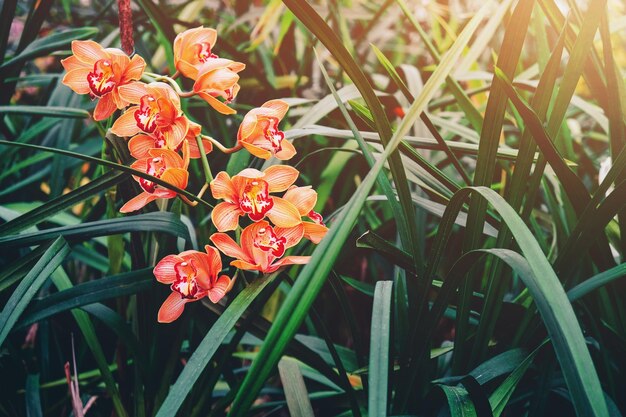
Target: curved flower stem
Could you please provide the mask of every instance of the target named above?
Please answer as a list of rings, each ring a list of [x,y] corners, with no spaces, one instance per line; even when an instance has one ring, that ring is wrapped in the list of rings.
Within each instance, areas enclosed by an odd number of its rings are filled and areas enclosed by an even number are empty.
[[[186,196],[179,194],[178,193],[178,197],[186,204],[192,207],[194,207],[198,205],[198,201],[193,201],[189,200]],[[201,199],[204,194],[209,187],[209,183],[205,181],[205,183],[197,195],[198,199]]]
[[[158,254],[159,248],[159,244],[158,240],[154,234],[152,234],[152,244],[150,257],[149,262],[150,266],[156,265]],[[167,199],[160,198],[156,200],[157,206],[161,212],[167,211],[168,201]]]
[[[154,79],[154,81],[164,81],[168,83],[178,94],[184,97],[187,97],[186,93],[183,92],[173,76],[172,77],[155,73],[145,71],[143,74]],[[178,76],[178,71],[174,75]]]
[[[202,197],[206,191],[209,187],[209,183],[205,183],[198,194],[197,193],[198,198],[202,198]]]
[[[192,97],[197,94],[193,91],[184,92],[179,90],[177,91],[180,97],[188,98],[191,97]]]
[[[176,195],[186,204],[189,206],[194,207],[198,204],[198,202],[189,200],[186,196],[180,194]]]
[[[200,135],[196,137],[196,141],[198,146],[201,160],[205,176],[206,183],[209,184],[213,179],[213,178],[208,161],[204,147],[202,142],[202,138],[204,138],[204,135]]]
[[[175,80],[180,76],[180,72],[177,70],[170,78],[173,80]]]
[[[208,140],[210,142],[222,152],[226,154],[230,154],[238,151],[242,149],[243,147],[239,142],[234,146],[230,148],[227,148],[223,146],[220,142],[209,136],[203,135],[202,134],[200,138]]]

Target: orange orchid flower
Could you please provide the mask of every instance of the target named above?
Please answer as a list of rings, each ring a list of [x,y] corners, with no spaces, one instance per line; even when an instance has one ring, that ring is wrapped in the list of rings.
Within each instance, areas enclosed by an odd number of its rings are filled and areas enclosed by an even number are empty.
[[[202,98],[217,111],[223,114],[234,114],[236,111],[227,106],[238,94],[240,87],[238,83],[239,77],[237,73],[241,71],[245,68],[245,64],[222,58],[217,58],[206,61],[199,69],[198,76],[193,87],[193,92]],[[216,98],[221,97],[226,101],[222,102]]]
[[[96,105],[93,116],[95,120],[103,120],[109,117],[117,109],[122,109],[128,105],[128,101],[119,95],[119,88],[135,80],[139,80],[143,74],[146,64],[143,58],[135,54],[132,59],[119,49],[111,48],[105,48],[93,41],[80,41],[74,40],[71,45],[73,55],[60,61],[67,72],[61,82],[78,94],[89,94],[92,99],[99,99]]]
[[[294,183],[300,173],[290,166],[276,165],[268,168],[263,172],[250,168],[244,170],[231,178],[226,172],[220,172],[210,184],[213,198],[226,200],[216,205],[211,214],[212,220],[218,231],[222,232],[237,229],[239,217],[247,214],[252,221],[257,222],[267,216],[275,225],[282,227],[293,227],[301,224],[301,217],[297,209],[293,204],[282,198],[270,195],[270,193],[285,191]]]
[[[324,223],[322,215],[314,211],[314,207],[317,201],[317,192],[310,186],[301,187],[293,186],[288,189],[283,198],[295,206],[298,210],[301,216],[310,218],[313,222],[303,221],[302,223],[304,230],[304,237],[312,241],[313,243],[318,244],[327,233],[328,229]]]
[[[131,167],[137,170],[145,172],[151,175],[182,189],[186,188],[189,174],[187,170],[189,161],[188,154],[188,145],[183,145],[183,158],[173,151],[166,149],[150,149],[147,156],[134,162]],[[169,199],[177,196],[176,192],[161,186],[149,180],[134,176],[134,178],[139,184],[143,190],[143,192],[130,200],[120,208],[120,212],[125,213],[132,212],[140,209],[152,201],[161,198]]]
[[[278,127],[279,123],[284,117],[289,107],[287,103],[281,100],[269,100],[260,107],[253,109],[246,114],[238,130],[238,142],[252,154],[263,159],[268,159],[273,155],[279,159],[284,160],[290,159],[296,154],[296,150],[289,141],[284,140],[284,133]]]
[[[119,94],[125,100],[135,105],[127,109],[115,122],[111,128],[111,132],[118,136],[125,137],[130,137],[140,133],[150,134],[157,139],[154,148],[177,149],[187,135],[189,128],[189,122],[181,110],[180,99],[176,92],[167,84],[160,82],[147,84],[139,82],[133,82],[120,87]]]
[[[177,35],[174,41],[173,48],[175,65],[177,70],[185,76],[194,80],[198,77],[198,70],[204,63],[211,59],[218,58],[212,51],[217,39],[217,34],[216,29],[200,27],[187,30]]]
[[[217,248],[226,255],[236,259],[229,264],[243,270],[255,270],[264,273],[271,273],[283,266],[294,264],[307,264],[311,256],[289,256],[281,258],[286,249],[296,245],[302,238],[304,233],[304,228],[301,224],[290,228],[273,227],[265,220],[247,226],[242,232],[239,245],[228,235],[224,233],[215,233],[210,238]]]
[[[159,282],[170,285],[172,292],[162,305],[158,313],[158,321],[162,323],[169,323],[177,319],[182,313],[186,303],[199,300],[207,296],[214,303],[219,302],[232,287],[235,282],[225,275],[218,276],[222,268],[222,263],[218,250],[208,244],[205,248],[206,253],[193,250],[186,251],[176,255],[169,255],[164,258],[155,266],[153,273]]]
[[[153,134],[142,134],[144,133],[133,136],[129,141],[128,146],[131,154],[134,158],[139,159],[146,157],[150,149],[159,148],[167,148],[167,143]],[[189,144],[189,157],[192,159],[200,158],[200,152],[197,144],[196,137],[200,135],[201,131],[201,126],[194,122],[188,120],[189,128],[184,139]],[[202,139],[205,154],[211,153],[213,146],[210,141]],[[181,142],[177,147],[170,150],[178,151],[182,148],[183,142]]]

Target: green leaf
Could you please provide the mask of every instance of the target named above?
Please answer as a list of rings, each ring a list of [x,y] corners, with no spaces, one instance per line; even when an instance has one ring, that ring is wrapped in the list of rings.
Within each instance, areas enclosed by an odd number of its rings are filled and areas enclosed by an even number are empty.
[[[120,341],[126,345],[139,369],[141,375],[146,375],[148,367],[146,363],[147,359],[142,351],[137,337],[126,320],[110,308],[102,304],[95,303],[94,304],[84,305],[80,309],[97,318],[116,333]],[[70,291],[65,289],[65,292]]]
[[[0,347],[19,318],[19,317],[35,295],[39,289],[48,278],[61,264],[70,252],[70,249],[63,237],[58,237],[48,248],[46,251],[20,283],[11,296],[0,314]]]
[[[388,147],[392,138],[392,129],[386,114],[371,85],[361,68],[354,60],[342,41],[311,6],[304,0],[285,0],[284,2],[293,13],[326,47],[332,54],[360,92],[374,118],[375,127],[379,134],[383,146]],[[415,224],[415,214],[410,199],[410,191],[400,154],[395,150],[397,145],[393,145],[387,158],[389,158],[389,167],[394,181],[403,215],[396,219],[400,236],[403,246],[413,254],[416,269],[420,269],[422,265],[417,263],[421,256],[421,252],[418,246],[419,240],[415,228],[410,226]],[[402,134],[407,134],[408,130]]]
[[[165,212],[154,212],[121,218],[109,219],[83,223],[77,225],[58,227],[36,232],[0,237],[0,248],[11,246],[15,247],[35,245],[57,236],[62,236],[71,242],[85,241],[95,237],[112,235],[134,231],[165,232],[183,238],[190,243],[189,230],[176,214]]]
[[[358,144],[360,149],[368,164],[371,168],[375,163],[375,159],[365,141],[350,116],[345,106],[334,87],[324,67],[317,56],[319,66],[327,85],[336,101],[338,107],[347,123],[354,135],[354,137]],[[378,176],[378,183],[381,188],[387,197],[395,218],[403,218],[402,210],[387,176],[381,171]]]
[[[278,368],[289,411],[292,416],[314,417],[313,409],[309,397],[304,380],[297,361],[286,357],[279,361]]]
[[[108,364],[102,347],[99,340],[94,326],[86,312],[75,308],[72,313],[97,364],[108,393],[111,397],[115,411],[120,417],[127,417],[128,415],[123,405],[118,387],[115,382]],[[63,268],[59,268],[51,276],[52,281],[59,291],[70,289],[73,285],[70,279]]]
[[[102,278],[77,285],[69,289],[52,294],[33,303],[20,320],[15,327],[24,327],[58,313],[79,307],[117,297],[134,294],[150,288],[155,280],[152,271],[152,267],[108,277]]]
[[[540,349],[544,346],[545,342],[544,342],[519,364],[515,369],[494,391],[489,397],[489,402],[492,408],[493,414],[494,417],[499,417],[502,413],[515,389],[527,370],[529,368]]]
[[[442,390],[446,398],[448,404],[450,415],[452,417],[476,417],[478,416],[473,403],[466,389],[461,386],[454,386],[438,385],[437,387]]]
[[[496,76],[501,82],[503,90],[511,100],[522,117],[545,157],[552,167],[564,188],[572,204],[578,213],[582,212],[585,206],[591,199],[583,183],[573,171],[568,167],[563,158],[555,147],[552,139],[544,128],[542,122],[533,110],[519,95],[514,89],[511,82],[504,72],[495,66],[494,71]]]
[[[94,27],[82,27],[84,28],[71,29],[49,35],[43,38],[38,39],[32,42],[17,55],[0,65],[0,70],[5,69],[18,62],[22,62],[29,59],[46,55],[55,51],[68,48],[73,40],[81,40],[91,38],[99,33],[99,29]]]
[[[43,245],[40,246],[19,259],[16,260],[3,268],[3,269],[0,273],[0,291],[2,291],[21,279],[31,270],[31,265],[37,261],[45,252],[47,248]]]
[[[368,387],[369,391],[368,400],[368,414],[371,416],[387,416],[387,400],[389,375],[391,319],[391,305],[393,281],[379,281],[376,285],[372,313],[369,364]]]
[[[130,173],[135,176],[149,180],[163,187],[183,195],[192,201],[196,201],[212,209],[213,206],[195,195],[185,190],[183,190],[161,179],[148,174],[145,172],[137,170],[127,166],[102,159],[81,154],[65,150],[48,147],[29,144],[13,142],[4,140],[0,140],[0,145],[13,146],[13,147],[34,149],[47,152],[50,152],[75,158],[113,168],[119,171]],[[16,106],[8,106],[11,107],[18,107]]]
[[[475,107],[461,86],[451,75],[446,78],[446,85],[450,88],[455,101],[461,108],[464,112],[467,118],[476,132],[481,132],[483,123],[483,118],[480,112]],[[441,60],[438,50],[424,30],[421,25],[415,18],[404,0],[396,0],[405,15],[409,20],[426,46],[428,51],[435,62],[439,63]]]
[[[529,177],[537,147],[530,130],[525,128],[520,139],[519,150],[515,163],[515,167],[510,181],[505,188],[505,197],[509,203],[515,210],[519,210],[524,199]],[[539,116],[545,118],[560,67],[564,38],[564,31],[561,33],[538,84],[537,89],[531,103]],[[503,297],[507,281],[502,279],[502,262],[497,262],[490,268],[488,287],[485,292],[486,296],[482,316],[494,318],[498,316],[503,302]],[[495,320],[481,320],[477,329],[474,346],[470,360],[473,362],[483,360],[486,354],[496,324]],[[496,247],[506,247],[512,243],[511,234],[508,228],[503,227],[497,235]],[[533,195],[528,195],[527,199],[532,199]]]
[[[248,307],[267,285],[276,279],[277,273],[255,280],[239,294],[214,324],[193,353],[177,380],[171,388],[165,400],[157,412],[156,417],[174,417],[196,382],[223,341]]]
[[[10,30],[15,13],[17,4],[17,0],[5,0],[2,4],[2,8],[0,14],[0,62],[4,61],[8,39],[10,34]]]
[[[508,99],[498,78],[494,76],[485,112],[485,121],[480,136],[478,157],[474,174],[473,185],[480,186],[490,186],[496,169],[496,153],[500,140]],[[531,0],[520,0],[511,14],[511,21],[516,23],[507,26],[498,57],[497,62],[502,68],[504,73],[513,78],[520,57],[535,1]],[[460,299],[458,309],[454,342],[456,347],[453,359],[453,372],[458,373],[470,362],[471,349],[467,348],[467,339],[470,331],[469,326],[470,303],[472,290],[469,286],[473,279],[465,281],[460,293]],[[474,193],[471,200],[468,215],[468,226],[464,235],[462,251],[465,252],[481,246],[482,233],[487,203]]]
[[[594,0],[588,4],[588,10],[575,42],[571,46],[571,38],[574,34],[569,26],[566,35],[566,45],[570,50],[570,55],[561,80],[545,132],[549,138],[555,138],[560,129],[589,55],[597,59],[593,45],[594,38],[605,8],[606,0]],[[534,195],[539,187],[543,171],[545,167],[545,159],[541,158],[537,163],[529,186],[528,195]],[[548,10],[547,18],[554,19],[554,13],[562,18],[558,9],[552,1],[541,0],[544,11]],[[532,206],[533,199],[528,199],[525,209],[525,213],[529,212]],[[579,201],[569,201],[577,209]],[[604,85],[597,91],[605,91]],[[586,77],[586,81],[590,81],[591,77]],[[569,23],[568,19],[565,24]]]
[[[374,285],[361,281],[342,275],[340,275],[341,280],[351,287],[364,294],[373,297],[375,289]]]
[[[53,106],[40,106],[18,105],[13,105],[9,106],[0,106],[0,114],[16,114],[25,115],[44,116],[62,118],[90,118],[90,114],[86,110],[67,107]]]
[[[333,265],[353,227],[364,203],[387,159],[413,125],[448,74],[453,70],[456,60],[478,26],[487,9],[483,7],[467,25],[438,67],[432,75],[400,124],[378,160],[331,226],[327,234],[314,251],[311,260],[302,270],[279,312],[269,332],[257,359],[253,363],[236,396],[229,416],[240,417],[245,414],[258,394],[266,379],[274,368],[289,342],[295,334],[324,283]],[[288,0],[288,5],[299,19],[305,19],[312,10],[305,2]],[[316,20],[313,25],[320,25]]]
[[[568,291],[567,295],[570,301],[575,301],[585,296],[596,289],[614,281],[615,279],[626,278],[626,263],[623,263],[608,270],[593,276],[585,280]]]
[[[25,391],[26,403],[26,407],[27,417],[43,417],[43,414],[41,406],[40,391],[39,393],[40,387],[39,380],[41,375],[37,374],[31,374],[29,373],[26,378]]]
[[[567,385],[570,391],[577,414],[581,416],[596,416],[607,417],[608,413],[599,380],[584,339],[579,323],[561,284],[537,242],[515,210],[505,202],[503,198],[494,191],[484,187],[465,188],[454,196],[444,217],[451,217],[456,214],[460,202],[465,199],[470,192],[477,192],[496,209],[512,232],[525,258],[515,252],[499,249],[489,250],[514,268],[532,295],[551,339]]]
[[[357,247],[373,249],[385,257],[390,262],[408,271],[415,273],[411,260],[410,255],[375,233],[371,231],[367,231],[357,239]]]
[[[470,179],[455,155],[436,129],[425,112],[420,117],[425,124],[426,124],[438,143],[463,179],[468,186],[471,182],[471,179]],[[371,45],[372,48],[379,61],[402,92],[409,102],[413,102],[414,98],[391,63],[382,52],[375,45]]]
[[[27,228],[38,224],[68,207],[72,206],[116,185],[125,179],[126,175],[122,173],[112,171],[107,173],[83,186],[73,190],[70,192],[54,199],[10,221],[0,225],[0,236],[4,236],[22,231]]]

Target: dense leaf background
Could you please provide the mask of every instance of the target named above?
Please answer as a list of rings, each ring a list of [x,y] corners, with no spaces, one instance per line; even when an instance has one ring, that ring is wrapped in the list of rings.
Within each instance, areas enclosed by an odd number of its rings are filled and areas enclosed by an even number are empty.
[[[205,247],[215,229],[209,218],[215,202],[208,193],[193,207],[176,200],[163,212],[153,203],[137,214],[122,215],[117,210],[138,192],[124,141],[107,133],[115,118],[96,123],[91,117],[95,103],[63,86],[60,59],[69,56],[71,40],[93,39],[106,47],[120,47],[117,2],[3,0],[0,13],[0,416],[70,416],[73,409],[64,364],[76,370],[81,401],[89,406],[86,416],[499,416],[620,416],[626,413],[626,263],[626,83],[626,6],[619,0],[380,1],[368,0],[197,0],[132,2],[135,51],[146,59],[150,73],[173,74],[172,42],[178,32],[201,25],[218,29],[217,54],[246,64],[233,116],[222,116],[198,100],[183,101],[185,114],[226,147],[234,146],[243,114],[270,99],[280,98],[292,105],[282,128],[299,153],[288,163],[301,171],[299,185],[311,185],[319,192],[316,208],[331,229],[320,245],[302,244],[290,254],[313,256],[310,263],[263,276],[224,265],[224,273],[238,276],[234,289],[219,303],[192,303],[174,324],[157,324],[157,310],[170,291],[153,279],[152,268],[164,255]],[[212,171],[234,175],[246,167],[263,168],[281,161],[257,159],[245,151],[227,154],[214,150],[208,158]],[[200,160],[194,160],[185,197],[194,200],[206,180]],[[179,86],[188,91],[193,83],[182,79]]]

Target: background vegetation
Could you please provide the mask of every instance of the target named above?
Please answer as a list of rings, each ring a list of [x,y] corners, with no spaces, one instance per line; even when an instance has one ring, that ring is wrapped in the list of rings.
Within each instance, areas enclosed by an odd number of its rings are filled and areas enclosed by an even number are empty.
[[[284,130],[299,152],[292,162],[319,193],[317,208],[331,229],[320,245],[301,248],[313,261],[265,276],[239,271],[236,286],[221,303],[193,303],[173,325],[157,324],[156,313],[168,290],[153,279],[152,267],[161,256],[210,243],[210,208],[175,203],[168,213],[147,205],[140,215],[124,216],[116,211],[133,193],[131,175],[101,161],[130,162],[105,136],[110,123],[90,120],[93,103],[62,85],[59,59],[68,55],[72,39],[93,39],[107,46],[119,46],[118,11],[114,2],[4,0],[0,12],[0,218],[0,386],[0,416],[68,416],[73,408],[70,391],[90,407],[87,416],[232,416],[257,415],[329,416],[438,415],[467,416],[619,416],[626,412],[626,284],[626,172],[625,5],[618,0],[384,1],[134,1],[133,6],[135,48],[153,72],[173,72],[172,40],[182,30],[202,25],[218,29],[218,54],[246,63],[234,116],[224,117],[191,100],[185,112],[227,146],[233,146],[243,113],[275,97],[291,103]],[[213,172],[268,165],[243,151],[228,156],[215,151],[209,157]],[[201,165],[194,160],[188,190],[195,194],[205,181]],[[77,376],[69,390],[64,365],[67,361]]]

